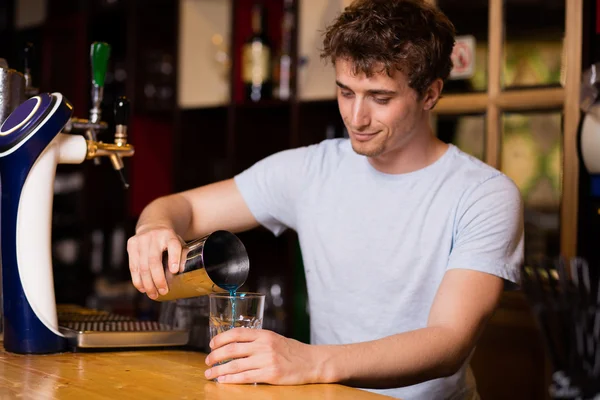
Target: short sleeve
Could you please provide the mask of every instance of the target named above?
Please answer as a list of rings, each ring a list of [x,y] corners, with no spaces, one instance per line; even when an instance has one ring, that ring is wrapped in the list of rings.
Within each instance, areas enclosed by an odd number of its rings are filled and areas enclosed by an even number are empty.
[[[307,169],[307,155],[310,151],[310,147],[299,148],[281,151],[263,159],[234,177],[235,182],[250,210],[259,223],[278,236],[288,228],[296,229],[296,216],[297,202],[301,196],[306,181]]]
[[[521,195],[517,187],[510,178],[502,174],[498,174],[479,184],[474,188],[466,193],[458,208],[454,231],[453,244],[447,269],[470,269],[488,273],[504,278],[506,289],[515,289],[520,282],[520,269],[524,255],[524,238],[523,205]]]

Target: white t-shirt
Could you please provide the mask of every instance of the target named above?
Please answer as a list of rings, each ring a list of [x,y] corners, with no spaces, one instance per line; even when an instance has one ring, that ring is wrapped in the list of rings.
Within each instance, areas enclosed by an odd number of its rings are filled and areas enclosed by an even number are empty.
[[[283,151],[265,158],[234,178],[249,208],[259,222],[278,236],[288,227],[298,232],[305,269],[310,310],[311,344],[346,344],[372,340],[425,327],[436,292],[446,271],[452,269],[471,269],[499,276],[512,286],[519,281],[519,268],[523,259],[523,206],[519,190],[509,178],[495,169],[451,145],[444,155],[428,167],[406,174],[384,174],[375,169],[366,158],[354,152],[348,139],[330,139],[315,145]],[[468,367],[470,356],[455,375],[406,387],[372,391],[403,399],[463,399],[476,397],[476,389]]]

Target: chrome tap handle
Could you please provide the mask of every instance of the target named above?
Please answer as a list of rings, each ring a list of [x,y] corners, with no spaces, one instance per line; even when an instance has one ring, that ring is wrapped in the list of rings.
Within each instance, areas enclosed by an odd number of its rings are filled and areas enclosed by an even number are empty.
[[[130,113],[130,103],[128,99],[124,96],[120,96],[115,103],[114,109],[116,129],[115,136],[115,144],[122,145],[127,143],[127,127],[129,123]]]

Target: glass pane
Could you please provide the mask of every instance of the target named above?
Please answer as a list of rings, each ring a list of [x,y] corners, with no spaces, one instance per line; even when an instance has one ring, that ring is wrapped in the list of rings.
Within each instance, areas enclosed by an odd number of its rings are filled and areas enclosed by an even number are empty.
[[[563,41],[565,30],[565,0],[539,0],[533,1],[505,0],[505,39],[502,81],[504,87],[521,87],[552,86],[561,85]]]
[[[485,153],[485,116],[481,115],[436,115],[434,126],[437,136],[446,143],[452,143],[465,152],[483,160]]]
[[[439,0],[435,3],[447,16],[455,26],[457,39],[453,55],[454,68],[449,79],[445,84],[444,93],[485,92],[487,88],[487,62],[488,16],[489,8],[487,0],[474,0],[469,2],[468,7],[464,1],[450,0]]]
[[[557,256],[560,251],[559,233],[560,225],[560,205],[562,189],[562,156],[563,152],[562,131],[562,115],[558,113],[512,114],[503,115],[503,128],[501,154],[501,170],[514,181],[521,191],[525,205],[525,251],[527,259],[543,256]]]

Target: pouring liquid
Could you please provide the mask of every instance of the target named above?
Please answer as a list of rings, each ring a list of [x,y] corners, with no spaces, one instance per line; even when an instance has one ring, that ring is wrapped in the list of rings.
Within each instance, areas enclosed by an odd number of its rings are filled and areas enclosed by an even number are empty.
[[[231,300],[232,312],[231,328],[232,330],[235,326],[236,316],[236,304],[235,299],[237,287],[233,289],[229,290],[229,293],[232,298]]]
[[[231,297],[230,301],[231,305],[231,316],[230,329],[233,329],[235,327],[236,317],[236,307],[235,298],[238,287],[236,286],[232,286],[226,285],[228,286],[221,286],[223,289],[228,290],[229,294]],[[225,364],[232,360],[224,360],[224,361],[216,363],[216,365],[220,365]],[[217,379],[213,379],[213,381],[217,382]]]
[[[236,315],[236,309],[235,298],[238,287],[239,286],[227,285],[222,285],[221,287],[226,290],[228,290],[229,294],[231,297],[231,311],[232,309],[231,316],[231,324],[230,328],[232,329],[235,327]]]

